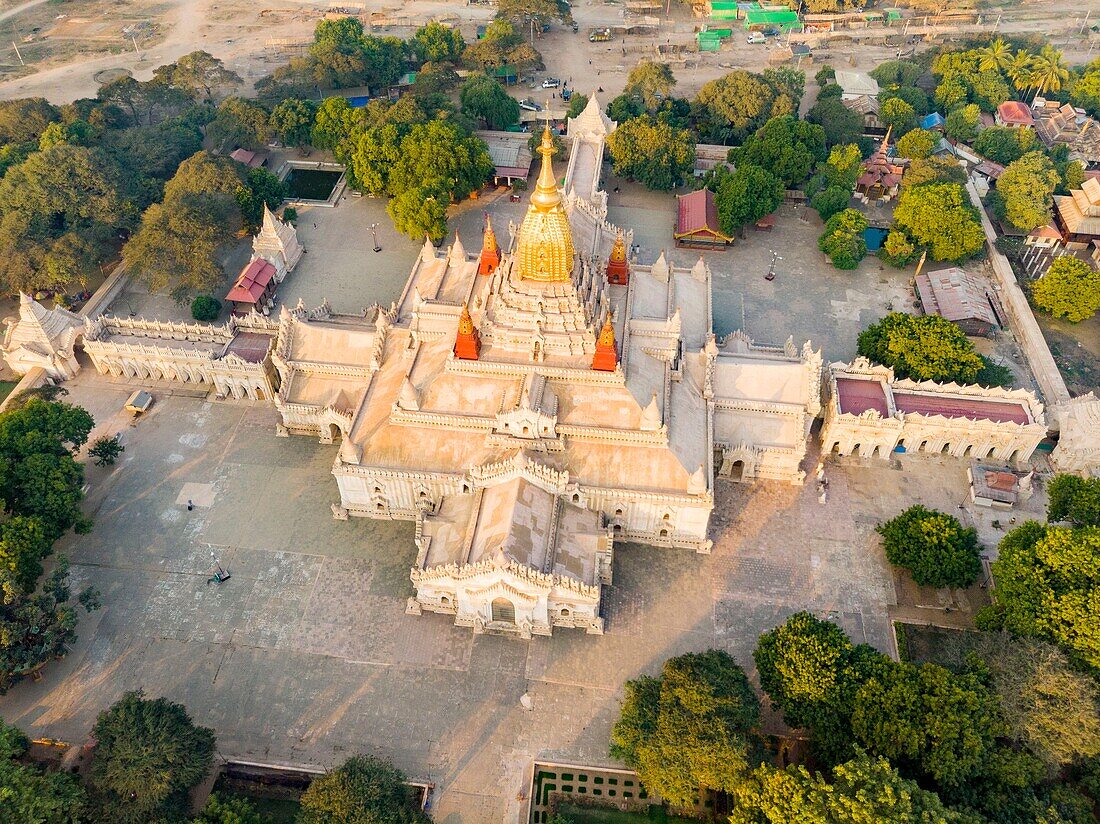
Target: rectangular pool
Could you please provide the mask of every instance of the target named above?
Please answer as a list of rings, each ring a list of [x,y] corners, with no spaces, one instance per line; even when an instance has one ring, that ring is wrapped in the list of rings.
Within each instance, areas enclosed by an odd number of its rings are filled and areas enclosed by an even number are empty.
[[[285,180],[290,199],[325,201],[331,196],[341,176],[342,172],[332,170],[292,168]]]

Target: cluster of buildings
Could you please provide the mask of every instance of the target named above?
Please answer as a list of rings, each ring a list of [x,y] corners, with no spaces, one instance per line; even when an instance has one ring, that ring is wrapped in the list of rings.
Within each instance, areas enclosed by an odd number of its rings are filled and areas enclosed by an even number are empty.
[[[8,329],[3,350],[13,365],[38,357],[60,381],[79,369],[75,346],[104,374],[208,384],[220,396],[272,402],[280,414],[277,435],[305,435],[340,445],[332,469],[339,495],[333,516],[413,520],[416,551],[407,613],[438,612],[475,631],[548,636],[556,626],[602,633],[601,588],[612,581],[615,547],[622,540],[707,553],[716,480],[802,483],[815,420],[822,418],[823,451],[885,458],[907,450],[1025,462],[1047,432],[1043,407],[1030,392],[897,381],[890,370],[864,361],[826,366],[810,344],[760,345],[739,331],[719,340],[712,329],[712,276],[705,262],[679,268],[662,256],[646,266],[629,256],[631,233],[609,222],[599,174],[605,139],[615,128],[593,96],[584,112],[569,124],[572,147],[563,187],[557,186],[548,131],[538,149],[542,165],[524,219],[501,237],[487,220],[479,250],[468,251],[459,238],[444,252],[425,242],[398,301],[346,315],[325,304],[235,315],[223,326],[113,318],[86,319],[24,299],[19,320]],[[253,259],[285,273],[302,253],[292,227],[266,214]],[[1084,468],[1099,468],[1100,419],[1085,407],[1062,441]]]

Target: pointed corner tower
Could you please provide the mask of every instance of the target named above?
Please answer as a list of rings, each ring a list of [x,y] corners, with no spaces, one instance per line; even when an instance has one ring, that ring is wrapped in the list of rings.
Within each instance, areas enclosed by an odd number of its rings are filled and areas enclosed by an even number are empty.
[[[480,337],[469,312],[468,305],[464,305],[460,318],[454,348],[454,353],[457,358],[467,360],[478,360],[480,353]]]
[[[627,285],[629,281],[629,266],[627,259],[624,236],[621,229],[617,235],[612,249],[609,258],[606,270],[607,283],[614,285]]]
[[[598,371],[606,371],[611,372],[615,371],[618,364],[614,330],[610,313],[608,313],[597,340],[596,349],[592,363],[592,369]]]
[[[485,218],[485,228],[483,236],[483,245],[479,259],[478,270],[478,275],[487,275],[492,274],[500,263],[501,253],[487,212]]]

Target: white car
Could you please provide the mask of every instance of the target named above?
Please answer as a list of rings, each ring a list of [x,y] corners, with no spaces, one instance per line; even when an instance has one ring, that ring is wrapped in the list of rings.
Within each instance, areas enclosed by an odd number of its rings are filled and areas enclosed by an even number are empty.
[[[763,33],[756,31],[758,32],[752,32],[747,38],[747,44],[761,44],[765,43],[767,39]]]
[[[562,82],[558,79],[549,77],[542,82],[542,88],[547,89],[558,88]]]
[[[518,104],[521,109],[532,112],[538,112],[543,109],[540,105],[529,99],[523,99],[525,100],[520,100]]]

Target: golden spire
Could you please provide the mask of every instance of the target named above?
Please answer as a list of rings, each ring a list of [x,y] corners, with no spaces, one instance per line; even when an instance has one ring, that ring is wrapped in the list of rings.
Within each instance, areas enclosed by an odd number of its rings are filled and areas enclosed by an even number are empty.
[[[522,280],[561,283],[570,283],[575,254],[569,223],[562,204],[551,160],[555,150],[550,129],[546,126],[538,150],[542,157],[541,169],[526,215],[518,233],[515,256],[517,272]]]
[[[494,253],[497,251],[497,243],[492,225],[486,213],[485,224],[485,230],[483,236],[483,251]]]
[[[541,143],[537,150],[542,156],[542,164],[535,191],[531,197],[531,204],[540,211],[547,212],[560,204],[560,199],[550,157],[555,153],[551,132],[547,125],[544,129]]]
[[[468,335],[474,333],[474,327],[471,316],[469,311],[468,304],[464,304],[461,312],[458,330],[459,334]]]
[[[617,235],[609,257],[610,262],[625,262],[626,256],[625,244],[623,231],[620,229]]]

